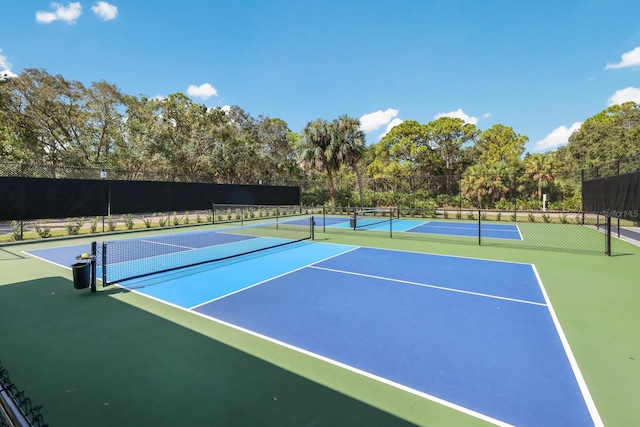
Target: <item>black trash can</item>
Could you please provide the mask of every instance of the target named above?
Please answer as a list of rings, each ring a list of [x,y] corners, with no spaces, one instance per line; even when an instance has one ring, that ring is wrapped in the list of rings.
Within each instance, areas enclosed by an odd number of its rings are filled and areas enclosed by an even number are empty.
[[[354,217],[350,217],[350,228],[351,228],[355,229],[356,227],[356,218]]]
[[[74,288],[77,289],[85,289],[90,286],[91,272],[91,263],[76,263],[72,265]]]

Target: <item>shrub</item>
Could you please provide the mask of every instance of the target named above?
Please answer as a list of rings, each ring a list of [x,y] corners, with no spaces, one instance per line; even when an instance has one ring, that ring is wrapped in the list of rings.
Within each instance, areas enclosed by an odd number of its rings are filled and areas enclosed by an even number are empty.
[[[497,212],[496,217],[496,221],[501,221],[501,212]]]
[[[449,214],[448,211],[445,210],[443,213],[443,215],[444,219],[448,219],[449,218]]]
[[[14,240],[19,241],[23,239],[22,227],[22,223],[15,221],[15,220],[11,222],[11,233]]]
[[[182,219],[183,218],[178,217],[178,215],[176,211],[174,211],[173,216],[173,222],[174,226],[175,226],[179,225]]]
[[[544,213],[543,212],[542,217],[544,223],[549,223],[551,222],[551,218],[549,214]]]
[[[159,227],[164,227],[168,224],[170,217],[170,215],[169,214],[166,218],[162,213],[157,214],[160,215],[159,218]]]
[[[71,235],[78,235],[84,223],[84,218],[76,218],[74,219],[69,219],[69,220],[65,226],[68,234]]]
[[[41,223],[37,222],[35,224],[35,228],[38,235],[42,238],[47,238],[51,237],[51,229],[46,220]]]
[[[94,234],[96,233],[98,224],[100,220],[100,217],[97,216],[90,219],[90,231],[93,235]]]
[[[531,223],[535,222],[535,217],[533,213],[531,212],[528,213],[528,218]]]
[[[145,226],[145,228],[151,228],[152,226],[153,219],[153,215],[148,215],[150,216],[143,216],[143,218],[142,219]]]
[[[560,215],[559,219],[561,224],[567,224],[568,222],[567,215],[563,213],[563,214]]]
[[[117,225],[114,219],[111,215],[108,216],[107,225],[108,231],[112,232],[115,231],[116,231]]]
[[[206,220],[207,222],[212,223],[213,221],[213,214],[212,210],[207,210],[206,216]],[[221,215],[219,215],[219,219],[221,222]]]
[[[469,211],[467,214],[467,219],[470,220],[474,220],[475,218],[473,211]]]
[[[127,214],[123,215],[123,220],[125,224],[127,230],[129,230],[133,229],[134,223],[133,215],[131,214]]]
[[[189,216],[189,212],[187,212],[189,211],[185,212],[185,214],[183,218],[184,218],[184,224],[189,224],[190,221]]]

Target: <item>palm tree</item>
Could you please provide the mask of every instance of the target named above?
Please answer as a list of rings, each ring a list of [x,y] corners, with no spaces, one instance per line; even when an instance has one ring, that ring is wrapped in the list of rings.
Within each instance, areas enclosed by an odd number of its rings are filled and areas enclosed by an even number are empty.
[[[554,181],[555,177],[555,160],[553,156],[548,154],[537,153],[525,158],[525,173],[530,174],[533,179],[538,183],[538,199],[542,200],[543,181],[549,184]]]
[[[507,163],[501,161],[487,165],[487,171],[490,175],[487,182],[491,205],[500,199],[504,199],[504,195],[509,191],[509,187],[506,182],[509,176]]]
[[[333,178],[333,173],[339,170],[342,165],[346,165],[354,169],[357,177],[360,189],[360,199],[361,205],[363,199],[360,173],[356,166],[365,149],[365,135],[360,129],[360,120],[343,115],[330,123],[322,119],[311,122],[303,129],[302,134],[297,146],[298,157],[303,169],[315,168],[328,174],[330,203],[335,206],[335,188]]]
[[[335,155],[337,168],[341,164],[345,164],[353,169],[357,178],[359,190],[360,206],[363,207],[363,198],[362,177],[357,165],[365,150],[366,145],[364,132],[360,128],[360,123],[359,119],[352,118],[346,115],[342,115],[331,123],[332,131],[331,152]]]
[[[300,164],[303,169],[315,169],[321,171],[326,171],[329,183],[329,193],[331,205],[335,205],[335,189],[333,179],[333,172],[335,169],[335,156],[333,152],[331,127],[327,121],[322,119],[318,119],[308,123],[306,127],[302,130],[302,134],[296,148]]]
[[[461,190],[468,199],[475,197],[477,201],[478,208],[482,208],[484,196],[489,194],[489,180],[487,167],[483,164],[477,164],[467,169],[466,173],[461,180]]]

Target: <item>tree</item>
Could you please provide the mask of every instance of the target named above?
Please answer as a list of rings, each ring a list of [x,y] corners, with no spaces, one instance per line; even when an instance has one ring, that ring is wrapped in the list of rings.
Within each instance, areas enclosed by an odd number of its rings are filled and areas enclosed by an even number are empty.
[[[82,83],[66,81],[61,75],[52,76],[43,70],[28,69],[16,77],[10,79],[6,85],[9,91],[6,101],[6,120],[21,145],[20,150],[25,153],[27,159],[55,166],[61,163],[80,165],[85,161],[80,154],[79,147],[84,146],[87,138],[86,91]]]
[[[303,169],[314,169],[326,172],[329,186],[329,193],[331,205],[335,205],[335,188],[333,178],[333,173],[336,169],[336,163],[331,144],[332,139],[332,135],[329,123],[323,119],[318,119],[308,123],[302,132],[302,134],[297,146],[298,159]]]
[[[490,164],[501,162],[511,165],[518,163],[523,155],[528,138],[515,133],[512,128],[501,124],[497,124],[480,133],[475,146],[479,156],[478,160],[483,163]]]
[[[442,162],[442,168],[437,174],[446,176],[444,192],[450,194],[457,190],[457,176],[461,174],[467,167],[474,163],[470,155],[472,147],[471,145],[476,139],[478,131],[474,124],[465,123],[462,119],[449,117],[442,117],[433,121],[426,125],[426,129],[429,146],[438,154]]]
[[[342,115],[331,123],[332,137],[331,143],[332,147],[332,153],[335,153],[337,163],[345,165],[352,168],[356,174],[358,183],[360,206],[362,207],[364,199],[362,184],[362,177],[357,165],[364,153],[366,145],[364,132],[360,128],[360,120],[353,118],[346,115]]]
[[[409,176],[419,174],[434,175],[438,169],[441,161],[435,154],[434,150],[431,146],[427,127],[414,120],[407,120],[394,127],[374,145],[375,159],[369,166],[369,173],[376,177],[408,178]]]
[[[297,145],[298,158],[303,169],[314,169],[326,172],[328,177],[330,202],[335,206],[335,189],[333,175],[343,166],[353,168],[359,179],[361,205],[363,200],[361,179],[359,175],[359,171],[356,166],[365,149],[365,135],[360,129],[360,123],[358,119],[351,118],[345,114],[331,122],[321,119],[308,123],[304,129]]]
[[[478,208],[482,208],[484,198],[488,193],[488,188],[487,184],[488,178],[488,171],[486,165],[482,164],[478,164],[468,168],[466,173],[461,180],[461,192],[469,199],[475,198]]]
[[[272,182],[290,182],[295,176],[299,176],[299,170],[293,141],[295,137],[294,133],[290,131],[286,122],[280,119],[267,117],[261,118],[257,126],[257,133],[259,145],[259,153],[262,160],[259,172],[261,176],[269,177]]]
[[[614,105],[584,121],[578,130],[571,135],[567,145],[558,149],[558,157],[568,167],[573,170],[585,169],[600,164],[613,161],[633,154],[640,153],[640,105],[633,102],[627,102],[620,105]]]
[[[86,117],[87,121],[86,134],[84,140],[84,146],[80,147],[83,156],[87,164],[99,164],[109,166],[115,166],[115,159],[112,158],[118,146],[118,141],[122,139],[123,129],[123,116],[119,111],[123,105],[123,96],[115,85],[102,81],[93,84],[86,92],[87,100],[85,106],[87,113]]]
[[[461,190],[468,199],[476,198],[478,208],[493,206],[499,199],[504,199],[506,194],[510,189],[508,182],[509,176],[507,172],[508,168],[507,164],[503,162],[498,162],[490,164],[480,163],[468,168],[461,181]]]
[[[530,175],[533,180],[537,182],[537,188],[538,186],[537,195],[539,200],[542,200],[543,185],[549,186],[555,179],[555,159],[553,154],[549,154],[535,153],[537,154],[530,155],[525,158],[525,173]]]

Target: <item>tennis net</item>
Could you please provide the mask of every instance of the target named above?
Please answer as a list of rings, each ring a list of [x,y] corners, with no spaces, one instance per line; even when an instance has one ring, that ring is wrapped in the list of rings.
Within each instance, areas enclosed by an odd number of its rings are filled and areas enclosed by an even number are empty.
[[[399,211],[397,207],[392,206],[390,207],[380,207],[356,209],[353,213],[351,225],[354,229],[373,227],[383,223],[387,223],[393,220],[399,218]]]
[[[103,286],[165,272],[216,262],[275,248],[306,240],[313,239],[313,217],[304,217],[294,221],[261,223],[248,226],[214,230],[193,231],[176,234],[159,235],[137,239],[106,241],[96,245],[95,261],[96,265],[96,276],[102,278]]]

